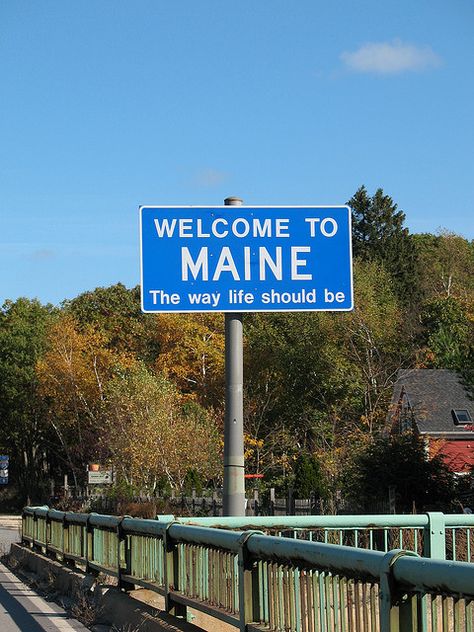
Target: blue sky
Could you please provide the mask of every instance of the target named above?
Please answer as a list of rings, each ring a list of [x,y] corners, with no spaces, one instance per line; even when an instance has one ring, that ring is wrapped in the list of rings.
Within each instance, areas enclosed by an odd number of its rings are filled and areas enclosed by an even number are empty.
[[[0,3],[0,301],[25,296],[55,303],[91,289],[121,281],[131,287],[139,282],[138,209],[139,204],[218,205],[229,195],[240,195],[248,205],[344,204],[362,183],[372,193],[381,186],[406,214],[411,232],[436,232],[440,226],[474,239],[474,6],[471,0],[325,2],[268,0],[133,0],[105,0],[77,2],[70,0],[13,0]]]

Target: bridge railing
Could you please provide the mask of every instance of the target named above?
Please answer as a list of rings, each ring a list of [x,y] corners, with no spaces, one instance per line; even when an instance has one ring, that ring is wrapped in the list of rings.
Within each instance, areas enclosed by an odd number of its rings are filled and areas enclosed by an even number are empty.
[[[219,519],[219,525],[196,524],[198,519],[187,519],[195,524],[184,524],[167,515],[153,520],[54,511],[43,508],[25,508],[23,518],[23,542],[65,563],[82,565],[89,572],[102,572],[117,577],[119,586],[126,589],[138,584],[164,595],[167,612],[184,617],[189,606],[233,625],[242,631],[309,632],[343,630],[349,632],[411,630],[463,630],[472,632],[474,625],[474,564],[461,562],[421,558],[414,552],[397,549],[386,552],[312,541],[308,538],[267,535],[254,527],[290,531],[290,517],[279,523],[255,525],[255,520]],[[297,524],[297,536],[322,524],[300,524],[301,518],[292,518]],[[374,523],[352,515],[358,530],[370,529]],[[409,516],[412,528],[426,529],[418,521],[423,516]],[[347,528],[331,522],[331,528]]]
[[[396,548],[413,551],[424,557],[470,562],[474,561],[474,514],[444,514],[440,512],[430,512],[422,515],[348,515],[260,517],[239,517],[201,518],[175,517],[180,523],[218,528],[243,530],[252,529],[259,529],[268,534],[325,543],[336,544],[386,552]]]

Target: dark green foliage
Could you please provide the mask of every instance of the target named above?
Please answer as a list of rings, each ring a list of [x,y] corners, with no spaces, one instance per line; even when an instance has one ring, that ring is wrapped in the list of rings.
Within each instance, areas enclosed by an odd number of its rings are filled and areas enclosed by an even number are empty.
[[[116,285],[104,288],[100,287],[92,291],[85,292],[70,301],[66,302],[64,306],[71,312],[79,323],[86,324],[99,324],[102,326],[110,328],[115,327],[122,321],[128,322],[129,318],[138,319],[141,315],[139,286],[129,290],[123,284],[119,283]]]
[[[399,297],[407,304],[415,300],[417,279],[419,272],[417,254],[408,229],[404,227],[405,215],[403,211],[399,210],[396,203],[379,188],[372,197],[368,195],[366,188],[362,186],[347,203],[352,209],[352,216],[353,252],[357,258],[368,261],[381,261],[393,279],[395,288]]]
[[[22,500],[38,500],[45,483],[43,476],[47,469],[46,449],[48,441],[48,432],[45,422],[45,404],[38,395],[35,367],[38,359],[45,348],[45,339],[46,329],[54,314],[52,307],[41,305],[38,301],[21,298],[15,302],[7,301],[0,310],[0,446],[2,451],[10,455],[11,461],[11,477],[12,484],[18,485]]]
[[[194,469],[192,469],[187,472],[184,483],[183,491],[186,496],[192,496],[193,489],[199,497],[202,493],[204,481],[202,475]]]
[[[368,196],[366,188],[362,185],[348,203],[353,212],[353,248],[355,256],[367,260],[381,258],[385,258],[387,246],[391,245],[393,240],[408,232],[403,226],[405,219],[405,215],[402,211],[397,210],[397,206],[389,196],[384,194],[382,188],[377,189],[373,197]]]
[[[278,314],[254,314],[247,317],[245,322],[246,340],[246,387],[248,395],[258,405],[257,419],[261,420],[261,408],[265,409],[265,422],[275,429],[283,419],[286,426],[292,433],[292,442],[297,450],[302,447],[310,449],[313,422],[319,411],[326,411],[336,402],[353,397],[354,375],[343,358],[333,348],[334,336],[330,324],[321,314],[313,313]]]
[[[449,511],[455,496],[455,483],[454,476],[438,456],[427,461],[424,443],[417,435],[406,434],[374,439],[355,457],[351,468],[347,473],[346,492],[351,504],[362,512],[370,510],[374,503],[388,500],[388,488],[394,485],[396,492],[396,512],[410,513],[414,506],[418,512],[433,510]]]
[[[297,459],[293,468],[294,478],[294,494],[296,498],[303,499],[307,499],[313,494],[318,498],[324,498],[326,494],[324,479],[319,462],[313,455],[303,453]]]

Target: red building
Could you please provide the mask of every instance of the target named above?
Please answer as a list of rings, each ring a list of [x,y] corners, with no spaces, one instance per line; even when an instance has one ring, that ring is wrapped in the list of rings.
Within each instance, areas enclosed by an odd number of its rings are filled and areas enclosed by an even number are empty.
[[[442,369],[411,369],[398,371],[389,414],[390,432],[399,432],[412,431],[418,433],[425,441],[427,454],[431,457],[439,453],[450,470],[458,474],[465,474],[474,468],[474,403],[456,372]]]

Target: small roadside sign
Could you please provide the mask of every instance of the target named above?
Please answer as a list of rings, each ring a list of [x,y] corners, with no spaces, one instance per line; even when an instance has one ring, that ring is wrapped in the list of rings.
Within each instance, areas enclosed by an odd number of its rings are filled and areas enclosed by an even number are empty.
[[[88,484],[113,484],[113,470],[103,470],[101,471],[88,471]]]
[[[142,311],[151,313],[176,312],[336,311],[347,311],[353,309],[351,231],[351,212],[348,206],[280,207],[218,206],[210,207],[183,207],[145,206],[140,209],[141,267]]]

